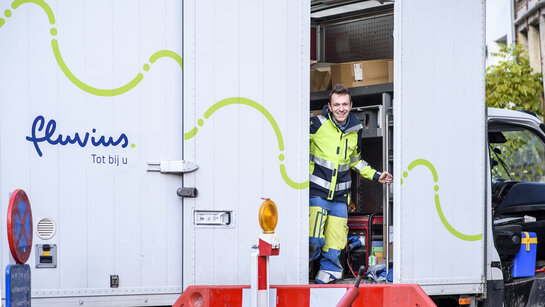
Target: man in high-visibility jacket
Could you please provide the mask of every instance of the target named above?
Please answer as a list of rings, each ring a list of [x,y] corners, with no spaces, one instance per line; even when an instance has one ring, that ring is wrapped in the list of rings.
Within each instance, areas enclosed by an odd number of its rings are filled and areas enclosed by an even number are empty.
[[[317,259],[321,256],[320,269],[315,278],[316,283],[327,283],[342,277],[342,268],[339,258],[341,250],[346,247],[348,230],[347,225],[348,210],[347,206],[350,202],[351,174],[350,169],[357,171],[365,178],[387,184],[392,183],[392,176],[387,172],[378,172],[368,165],[361,157],[362,144],[361,133],[362,126],[359,119],[351,113],[352,103],[349,91],[344,85],[336,85],[331,92],[329,102],[322,115],[310,118],[310,174],[309,225],[310,261]]]

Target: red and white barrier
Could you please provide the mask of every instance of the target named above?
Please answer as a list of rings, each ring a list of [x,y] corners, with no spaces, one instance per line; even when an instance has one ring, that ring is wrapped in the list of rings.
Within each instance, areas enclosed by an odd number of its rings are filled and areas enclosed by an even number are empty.
[[[326,307],[336,306],[341,300],[346,291],[354,285],[351,284],[330,284],[326,285],[276,285],[270,286],[270,295],[276,298],[270,306],[283,307],[299,306],[304,307]],[[359,295],[352,305],[353,307],[374,306],[394,306],[398,307],[411,306],[416,307],[436,306],[426,293],[417,284],[364,284],[359,286]],[[225,306],[242,307],[251,306],[251,288],[247,286],[191,286],[187,288],[174,305],[178,307],[206,307]]]

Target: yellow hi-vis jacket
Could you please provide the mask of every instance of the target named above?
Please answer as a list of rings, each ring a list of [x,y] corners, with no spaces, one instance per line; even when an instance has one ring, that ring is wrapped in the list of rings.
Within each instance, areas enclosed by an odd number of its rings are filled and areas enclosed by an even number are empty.
[[[365,178],[371,180],[378,180],[380,173],[375,170],[371,167],[361,157],[361,149],[362,145],[361,136],[361,132],[362,126],[359,119],[354,114],[349,114],[348,125],[342,132],[332,119],[332,115],[329,111],[327,114],[313,117],[310,120],[310,179],[309,192],[310,196],[318,196],[326,200],[331,200],[341,202],[350,203],[351,176],[350,169],[356,170]]]

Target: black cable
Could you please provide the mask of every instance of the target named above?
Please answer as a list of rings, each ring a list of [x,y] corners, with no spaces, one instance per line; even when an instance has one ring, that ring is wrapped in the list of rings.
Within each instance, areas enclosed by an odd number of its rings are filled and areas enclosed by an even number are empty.
[[[499,101],[496,96],[494,92],[491,88],[487,81],[486,82],[486,78],[485,81],[486,85],[494,97],[496,104],[497,105],[501,108],[505,108],[505,106],[500,105]]]
[[[504,162],[498,155],[492,146],[489,144],[490,149],[491,149],[494,154],[505,170],[510,179],[513,180],[512,176],[510,175],[510,171],[507,166]]]

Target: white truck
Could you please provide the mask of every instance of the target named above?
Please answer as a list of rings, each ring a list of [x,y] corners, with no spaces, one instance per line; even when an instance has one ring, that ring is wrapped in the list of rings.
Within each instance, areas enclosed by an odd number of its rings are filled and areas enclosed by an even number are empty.
[[[257,213],[262,196],[273,199],[280,210],[277,231],[282,249],[280,255],[271,259],[271,284],[308,284],[308,120],[311,104],[324,104],[324,93],[309,95],[311,3],[315,22],[322,21],[318,48],[325,53],[327,30],[350,25],[350,21],[380,22],[379,27],[394,60],[394,83],[353,89],[356,107],[365,108],[379,97],[382,123],[376,130],[384,166],[396,176],[390,190],[382,191],[387,242],[393,244],[386,257],[393,259],[393,284],[418,283],[428,295],[443,298],[465,295],[487,302],[504,294],[500,259],[493,244],[491,196],[484,87],[484,0],[440,1],[347,1],[343,4],[359,6],[355,15],[330,13],[338,4],[321,1],[214,1],[204,0],[121,1],[18,0],[0,2],[4,17],[0,18],[0,129],[1,261],[2,267],[12,263],[5,231],[7,203],[13,190],[24,189],[31,200],[34,226],[33,249],[28,262],[32,269],[32,304],[37,306],[110,305],[171,305],[190,285],[242,285],[250,283],[250,252],[259,232]],[[545,139],[537,121],[525,113],[490,113],[492,121],[509,116],[506,123],[529,127],[541,143]],[[355,43],[374,45],[373,35],[356,39],[335,32],[336,43],[327,47],[341,54],[348,54]]]

